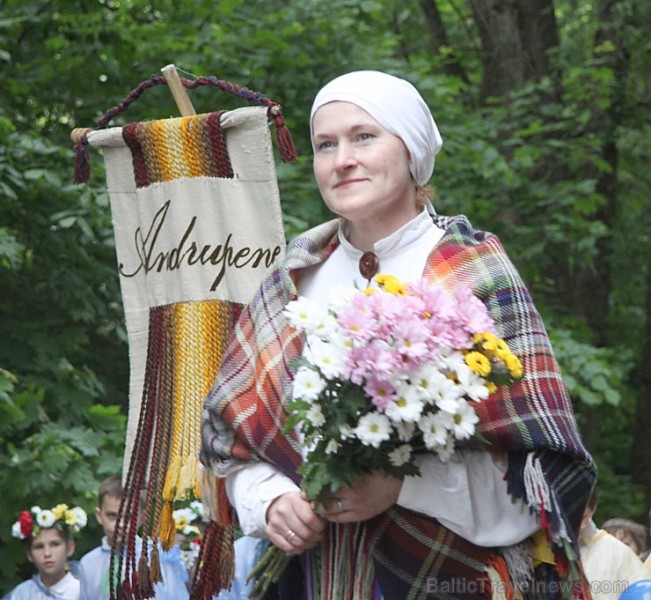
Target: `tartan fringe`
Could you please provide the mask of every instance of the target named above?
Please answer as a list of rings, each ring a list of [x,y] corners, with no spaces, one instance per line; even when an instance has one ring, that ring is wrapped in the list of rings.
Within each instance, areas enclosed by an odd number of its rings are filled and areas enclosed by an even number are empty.
[[[535,590],[524,595],[528,598],[543,598],[545,594],[539,594],[538,587],[545,589],[545,583],[562,581],[569,585],[559,586],[561,598],[568,600],[587,600],[591,598],[589,586],[581,567],[575,540],[570,534],[570,526],[560,508],[554,491],[547,482],[540,458],[533,452],[510,455],[507,474],[508,490],[512,497],[522,499],[530,509],[539,516],[542,533],[547,541],[549,555],[553,555],[553,564],[543,563],[534,568],[533,548],[526,542],[500,550],[503,558],[503,569],[499,568],[502,564],[493,562],[486,568],[487,576],[495,585],[493,598],[510,600],[523,597],[520,590]],[[506,597],[496,592],[497,588],[506,589]]]
[[[533,552],[530,541],[526,540],[522,542],[511,546],[502,548],[501,552],[507,566],[510,577],[517,589],[523,589],[524,585],[532,580],[534,572],[533,569]]]
[[[310,579],[313,598],[348,600],[367,600],[374,597],[375,579],[375,570],[370,550],[370,541],[367,528],[362,522],[346,525],[334,525],[330,527],[329,534],[321,549],[311,551],[310,556]],[[322,570],[324,564],[328,566],[327,572]]]
[[[492,600],[513,600],[514,596],[507,567],[505,561],[500,557],[498,557],[486,566],[485,571],[488,577],[490,583]]]

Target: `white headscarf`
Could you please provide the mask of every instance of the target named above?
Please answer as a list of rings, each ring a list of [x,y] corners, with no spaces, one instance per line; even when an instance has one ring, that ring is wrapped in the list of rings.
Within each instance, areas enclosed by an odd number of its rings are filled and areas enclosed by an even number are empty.
[[[342,101],[354,104],[366,111],[388,132],[401,138],[410,153],[410,170],[417,184],[422,185],[427,184],[434,170],[435,156],[442,147],[442,139],[435,122],[427,105],[415,87],[407,81],[385,73],[376,71],[356,71],[339,76],[325,85],[318,93],[312,106],[310,118],[310,129],[312,137],[312,123],[315,112],[324,104],[335,101]]]

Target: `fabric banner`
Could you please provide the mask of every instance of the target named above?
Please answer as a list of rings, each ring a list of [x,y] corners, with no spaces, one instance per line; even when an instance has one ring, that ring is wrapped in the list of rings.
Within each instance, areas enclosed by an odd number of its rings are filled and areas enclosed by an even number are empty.
[[[190,491],[197,491],[196,472],[200,440],[199,421],[203,400],[213,382],[233,322],[240,310],[251,298],[273,262],[284,254],[285,243],[278,187],[266,108],[247,107],[231,111],[141,123],[89,132],[88,144],[103,151],[115,237],[130,356],[129,408],[124,467],[125,474],[150,463],[149,474],[141,481],[130,474],[131,484],[151,486],[147,504],[156,505],[156,494],[165,486],[165,501],[187,498]],[[165,481],[152,484],[149,480],[158,468],[165,474]],[[159,509],[154,532],[161,527]]]

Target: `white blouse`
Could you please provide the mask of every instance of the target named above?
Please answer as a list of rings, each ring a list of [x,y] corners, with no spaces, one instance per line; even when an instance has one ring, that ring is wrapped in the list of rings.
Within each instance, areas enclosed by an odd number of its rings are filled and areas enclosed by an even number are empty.
[[[431,454],[418,457],[421,476],[405,477],[398,501],[399,505],[435,518],[456,534],[479,546],[505,546],[521,541],[540,528],[538,519],[530,513],[522,501],[515,501],[508,495],[504,478],[507,462],[506,454],[458,449],[446,463]],[[273,500],[284,493],[300,489],[288,477],[268,463],[254,463],[229,475],[226,482],[229,497],[238,514],[240,525],[244,534],[264,538],[267,510]],[[426,209],[400,229],[374,245],[374,251],[379,259],[379,273],[394,275],[403,281],[413,282],[421,279],[429,253],[445,233],[434,225]],[[345,235],[345,228],[341,227],[339,233],[340,243],[325,262],[303,270],[298,283],[299,294],[325,306],[328,301],[327,290],[344,285],[365,287],[367,283],[358,270],[359,260],[364,253],[351,245]]]

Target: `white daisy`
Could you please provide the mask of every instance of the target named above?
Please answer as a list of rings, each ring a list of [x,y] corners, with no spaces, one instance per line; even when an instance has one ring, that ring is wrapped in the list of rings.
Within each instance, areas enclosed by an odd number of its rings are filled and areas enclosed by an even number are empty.
[[[403,465],[408,462],[411,457],[412,448],[410,444],[402,444],[391,452],[389,454],[389,459],[392,465],[398,467]]]
[[[457,411],[453,415],[453,419],[454,423],[453,432],[456,439],[466,439],[471,437],[475,431],[475,425],[480,421],[473,407],[466,400],[460,400],[459,402]]]
[[[53,526],[56,520],[54,513],[50,510],[43,510],[36,515],[36,519],[39,526],[45,528],[49,528]]]
[[[425,405],[420,398],[420,392],[416,388],[409,386],[401,386],[403,389],[399,391],[399,394],[396,400],[389,403],[385,409],[385,413],[392,421],[397,422],[401,421],[410,422],[417,422],[420,418]]]
[[[340,443],[333,439],[331,439],[326,446],[325,451],[326,455],[332,454],[336,454],[341,445]]]
[[[85,511],[80,507],[75,506],[66,513],[66,521],[72,527],[74,531],[78,531],[87,525],[87,515]],[[70,516],[70,523],[68,520],[68,516]]]
[[[186,526],[196,519],[196,514],[190,507],[178,509],[173,511],[172,516],[177,528],[181,528]]]
[[[369,445],[378,448],[382,442],[388,440],[390,436],[391,428],[389,419],[385,415],[375,412],[368,413],[360,418],[357,426],[354,430],[355,436],[365,445]]]
[[[312,325],[312,330],[313,334],[322,340],[327,341],[337,340],[342,337],[341,328],[334,315],[326,310],[322,310],[315,315]]]
[[[318,368],[327,379],[334,379],[341,376],[346,352],[344,347],[336,343],[326,342],[313,336],[309,341],[305,353],[305,358]]]
[[[192,536],[199,537],[201,533],[198,527],[193,525],[187,525],[182,528],[182,531],[183,535],[188,536]]]
[[[418,424],[418,428],[422,431],[424,443],[428,449],[435,449],[441,445],[445,444],[448,433],[448,427],[452,422],[452,417],[449,413],[441,412],[430,413],[421,418]]]
[[[21,539],[25,539],[25,537],[22,532],[20,522],[16,521],[12,526],[12,528],[11,532],[13,537],[16,538]]]
[[[398,434],[399,441],[407,442],[411,440],[414,436],[416,424],[411,422],[398,422],[394,423],[394,427]]]
[[[469,367],[465,364],[457,366],[456,374],[460,385],[463,389],[468,397],[474,401],[478,401],[485,399],[489,396],[489,391],[485,384],[485,380],[477,374]]]
[[[203,503],[198,500],[194,500],[190,502],[189,506],[193,511],[196,515],[198,518],[203,519],[204,514],[204,510]]]
[[[293,399],[301,399],[307,402],[312,402],[317,399],[319,395],[326,387],[326,383],[321,377],[318,372],[307,367],[300,367],[297,372],[293,382]]]
[[[436,449],[440,460],[443,462],[447,462],[454,452],[455,448],[455,441],[453,435],[448,435],[445,444]]]
[[[463,353],[458,351],[454,351],[447,354],[441,355],[441,361],[445,368],[453,372],[457,372],[460,366],[466,366],[465,359]]]
[[[424,399],[429,400],[433,400],[433,390],[437,388],[437,382],[440,382],[445,377],[431,362],[423,365],[414,373],[410,375],[410,384],[416,388]]]
[[[295,328],[305,331],[307,333],[313,333],[318,325],[323,323],[327,312],[315,303],[302,296],[294,300],[289,302],[286,306],[283,312]]]
[[[341,440],[345,440],[354,437],[354,433],[355,433],[353,429],[350,425],[346,424],[341,424],[339,427],[339,431]]]
[[[464,391],[462,387],[443,375],[441,378],[436,378],[435,385],[431,392],[435,404],[443,411],[451,413],[456,412],[459,400],[463,397]]]
[[[316,404],[312,404],[306,414],[306,421],[313,427],[321,427],[325,422],[325,417],[321,409],[320,405]]]

